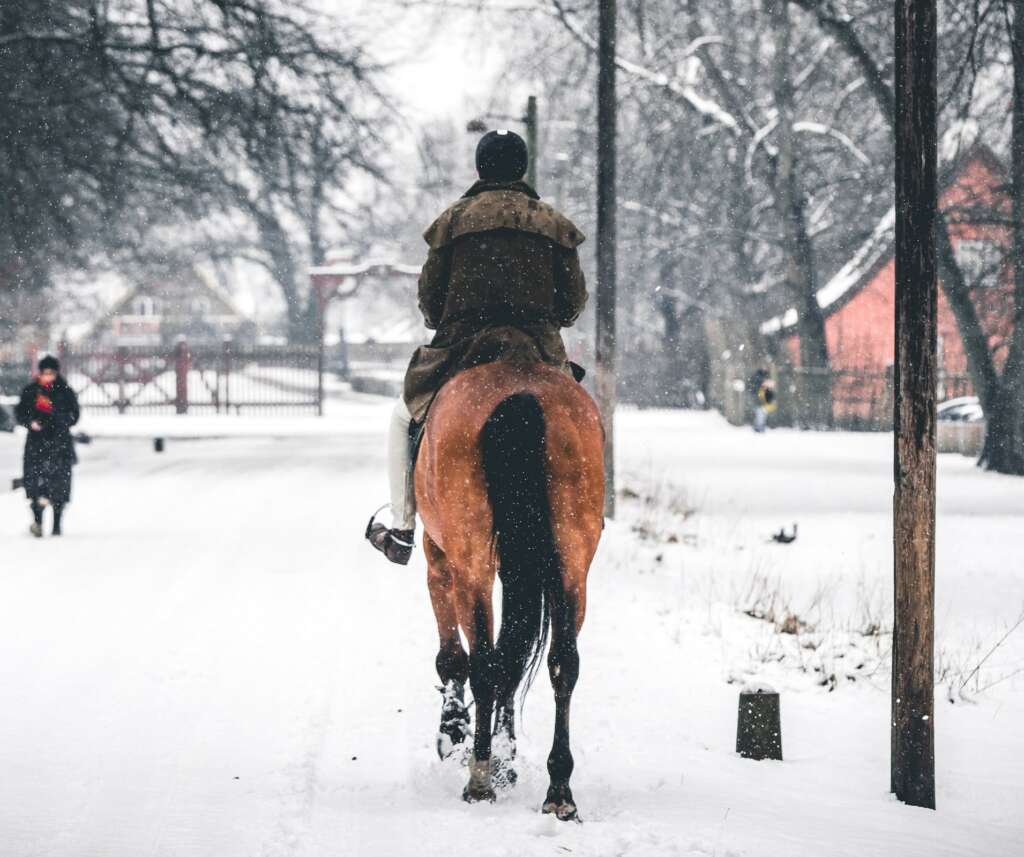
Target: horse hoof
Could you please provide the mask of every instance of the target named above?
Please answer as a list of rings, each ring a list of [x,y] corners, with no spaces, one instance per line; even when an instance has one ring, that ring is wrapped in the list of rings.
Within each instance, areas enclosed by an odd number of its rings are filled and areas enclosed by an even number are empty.
[[[495,801],[496,795],[491,782],[491,759],[479,760],[471,758],[468,765],[470,776],[469,781],[463,792],[463,799],[470,803],[486,801],[491,802]]]
[[[552,785],[549,789],[542,811],[545,814],[552,814],[562,821],[573,821],[580,824],[581,820],[569,786],[566,784],[559,786]]]
[[[463,795],[463,800],[468,803],[488,802],[492,803],[496,801],[496,794],[494,789],[489,787],[481,789],[472,788],[468,785],[464,788]]]
[[[577,823],[582,823],[582,819],[579,816],[577,808],[571,801],[566,801],[558,803],[549,801],[544,804],[542,808],[542,813],[555,815],[561,821],[571,821]]]

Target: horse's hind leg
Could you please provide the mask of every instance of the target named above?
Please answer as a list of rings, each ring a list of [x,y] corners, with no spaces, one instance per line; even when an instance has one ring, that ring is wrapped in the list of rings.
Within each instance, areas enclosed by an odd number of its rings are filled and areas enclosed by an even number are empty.
[[[435,663],[442,686],[443,703],[437,741],[437,750],[440,758],[445,759],[464,741],[470,730],[470,716],[464,701],[464,689],[469,673],[469,659],[462,645],[459,635],[456,609],[454,603],[453,578],[443,553],[427,535],[424,539],[428,568],[428,587],[438,627],[440,644]]]
[[[472,758],[469,765],[470,778],[463,794],[464,799],[471,802],[496,799],[491,780],[492,767],[491,758],[492,722],[495,699],[495,655],[493,643],[493,616],[489,590],[481,588],[478,592],[466,594],[465,606],[468,621],[464,625],[468,630],[470,648],[469,665],[469,679],[474,698],[475,714],[475,727]]]
[[[577,631],[583,607],[566,592],[552,593],[551,616],[552,640],[548,658],[549,674],[554,692],[556,709],[553,745],[547,762],[550,784],[542,811],[549,814],[554,814],[561,820],[579,820],[577,810],[569,784],[574,765],[570,744],[569,724],[571,697],[579,675],[579,657],[577,647]]]
[[[495,698],[496,711],[492,745],[493,756],[492,771],[495,786],[498,790],[513,787],[517,781],[517,774],[512,765],[516,755],[515,710],[515,688],[508,689],[508,681],[497,681],[497,685],[507,688]],[[503,583],[504,615],[515,609],[514,605],[510,607],[508,600],[508,592]],[[496,647],[500,650],[503,644],[500,636]],[[502,669],[503,665],[499,664],[497,669]]]

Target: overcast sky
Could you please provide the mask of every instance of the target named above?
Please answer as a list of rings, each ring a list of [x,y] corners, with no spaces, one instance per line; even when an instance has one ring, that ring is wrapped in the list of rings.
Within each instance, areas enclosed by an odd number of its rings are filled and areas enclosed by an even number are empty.
[[[502,54],[480,36],[480,18],[475,13],[429,7],[409,10],[386,0],[322,0],[326,9],[363,34],[368,34],[375,57],[391,66],[387,79],[393,91],[402,101],[410,120],[422,122],[449,116],[461,121],[471,113],[474,105],[487,99],[488,91],[503,62]]]

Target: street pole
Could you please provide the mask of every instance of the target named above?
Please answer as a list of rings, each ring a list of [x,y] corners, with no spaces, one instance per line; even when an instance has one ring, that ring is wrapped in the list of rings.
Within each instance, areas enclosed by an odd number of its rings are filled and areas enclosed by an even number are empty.
[[[524,119],[526,134],[526,140],[529,156],[526,180],[531,187],[536,189],[537,181],[538,143],[538,116],[536,96],[530,95],[527,102],[526,113]]]
[[[895,330],[896,365],[895,382],[894,606],[895,610],[892,662],[891,789],[898,799],[915,806],[935,809],[934,746],[934,578],[935,542],[937,278],[935,239],[937,212],[937,165],[936,0],[897,0],[895,28],[895,189],[896,193]]]
[[[614,423],[617,372],[616,333],[616,88],[615,75],[616,23],[616,0],[599,0],[599,11],[597,119],[597,245],[596,342],[596,392],[605,434],[604,459],[606,479],[605,492],[605,515],[611,519],[615,513]]]

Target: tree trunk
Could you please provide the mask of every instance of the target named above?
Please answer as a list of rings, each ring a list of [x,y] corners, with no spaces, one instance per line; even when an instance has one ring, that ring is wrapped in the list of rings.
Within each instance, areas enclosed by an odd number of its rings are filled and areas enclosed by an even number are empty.
[[[686,313],[686,323],[689,334],[690,347],[692,356],[693,376],[703,401],[702,405],[705,409],[709,407],[712,379],[710,348],[707,332],[707,322],[705,310],[702,306],[696,305]]]
[[[1007,359],[999,384],[996,400],[985,406],[988,423],[982,462],[988,469],[1007,474],[1024,475],[1024,0],[1013,0],[1014,15],[1011,30],[1011,40],[1014,70],[1014,88],[1011,151],[1012,211],[1012,252],[1014,295],[1013,306],[1013,327]]]
[[[801,367],[805,370],[803,374],[805,417],[806,422],[813,428],[830,428],[833,424],[833,393],[832,376],[827,342],[825,314],[817,299],[817,287],[812,244],[806,229],[805,208],[803,198],[795,194],[792,203],[798,208],[794,213],[796,229],[796,255],[801,275],[800,300],[798,322]]]
[[[968,371],[974,388],[986,412],[993,407],[998,397],[998,377],[985,334],[970,289],[956,260],[946,219],[940,211],[936,219],[936,245],[938,262],[942,275],[942,287],[955,317],[967,359]]]
[[[325,204],[323,191],[325,186],[324,180],[317,180],[314,184],[308,220],[307,230],[311,266],[325,266],[327,259],[327,248],[322,227],[322,214]],[[324,332],[322,328],[325,320],[321,318],[321,312],[326,313],[326,307],[320,309],[320,296],[311,285],[307,292],[305,311],[301,323],[301,333],[293,340],[306,344],[319,346],[322,352]]]
[[[664,360],[659,367],[653,367],[657,373],[657,383],[661,388],[661,394],[657,398],[661,406],[674,407],[683,406],[681,384],[690,378],[689,366],[682,334],[682,325],[677,299],[662,292],[657,300],[657,309],[662,318],[663,328],[663,346],[661,350]],[[668,274],[668,270],[662,270],[663,283]]]
[[[778,144],[774,173],[775,208],[783,224],[783,251],[785,255],[785,278],[788,289],[797,303],[801,366],[803,382],[800,393],[804,414],[803,422],[815,429],[832,425],[832,393],[824,315],[818,303],[812,243],[806,228],[805,206],[796,171],[793,92],[790,74],[790,26],[788,0],[766,0],[771,22],[774,52],[773,63],[773,96],[778,118],[776,137]]]
[[[735,149],[729,158],[732,177],[728,190],[730,197],[729,211],[735,219],[727,225],[732,256],[736,260],[732,276],[738,287],[714,295],[718,307],[730,320],[729,324],[739,336],[744,337],[744,355],[746,366],[740,373],[740,378],[745,381],[749,374],[746,367],[758,367],[770,361],[769,344],[759,330],[763,319],[756,304],[746,298],[756,282],[764,277],[765,272],[759,268],[756,260],[746,244],[746,234],[754,229],[750,215],[755,205],[749,195],[742,155]]]
[[[268,269],[281,290],[286,302],[289,341],[295,344],[316,344],[318,328],[317,309],[313,296],[300,286],[300,264],[293,253],[293,246],[286,231],[273,215],[266,212],[254,213],[259,232],[261,246],[269,259]]]

